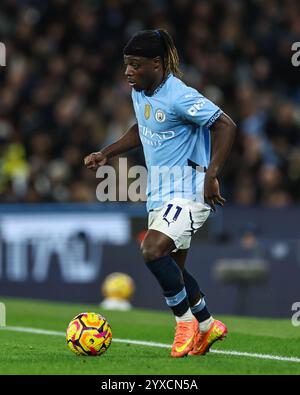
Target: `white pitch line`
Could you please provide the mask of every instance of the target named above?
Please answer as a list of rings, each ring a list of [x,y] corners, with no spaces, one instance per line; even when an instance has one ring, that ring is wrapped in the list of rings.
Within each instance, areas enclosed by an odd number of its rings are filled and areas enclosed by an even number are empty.
[[[296,357],[286,357],[274,355],[244,352],[235,351],[227,350],[209,350],[213,353],[226,355],[247,357],[254,358],[280,361],[289,362],[300,363],[300,358]],[[0,331],[6,330],[18,332],[38,334],[46,335],[59,336],[67,336],[64,332],[49,330],[25,327],[5,326],[7,327],[1,327]],[[113,342],[123,343],[130,344],[146,346],[162,348],[171,348],[170,344],[142,341],[138,340],[124,339],[113,338]]]

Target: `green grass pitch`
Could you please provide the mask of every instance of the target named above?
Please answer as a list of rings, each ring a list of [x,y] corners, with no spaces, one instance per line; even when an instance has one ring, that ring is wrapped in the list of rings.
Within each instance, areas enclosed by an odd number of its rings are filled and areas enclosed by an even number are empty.
[[[172,345],[175,323],[171,313],[137,309],[126,312],[106,311],[95,305],[80,305],[16,299],[0,297],[0,302],[5,303],[7,313],[6,320],[7,328],[0,329],[0,374],[37,375],[68,375],[72,374],[81,375],[85,374],[106,375],[201,375],[213,374],[217,375],[248,374],[300,374],[300,327],[294,327],[290,320],[278,319],[264,319],[229,316],[216,316],[227,324],[229,333],[224,341],[215,343],[211,352],[205,356],[187,357],[176,359],[170,357],[170,348],[160,348],[153,345],[138,345],[119,341],[125,339],[162,343]],[[113,337],[112,344],[105,354],[99,357],[78,357],[69,350],[63,335],[70,320],[79,312],[90,311],[102,313],[111,324]],[[57,335],[17,332],[8,328],[17,327],[37,328],[57,332]],[[235,355],[230,352],[249,353],[246,355]],[[283,359],[292,357],[292,360]]]

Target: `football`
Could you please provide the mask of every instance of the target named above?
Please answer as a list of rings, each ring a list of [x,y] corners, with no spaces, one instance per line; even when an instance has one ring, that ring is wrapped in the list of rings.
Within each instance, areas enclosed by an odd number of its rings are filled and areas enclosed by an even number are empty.
[[[109,347],[112,340],[112,335],[111,326],[103,315],[92,312],[85,312],[79,314],[71,320],[67,328],[66,334],[67,344],[71,351],[77,355],[92,356],[101,356]]]

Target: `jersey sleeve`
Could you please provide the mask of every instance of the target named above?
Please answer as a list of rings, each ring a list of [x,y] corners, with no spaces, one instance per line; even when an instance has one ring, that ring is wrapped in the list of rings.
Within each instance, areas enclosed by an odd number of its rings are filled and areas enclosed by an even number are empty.
[[[174,109],[178,116],[193,123],[210,128],[219,116],[223,113],[221,109],[216,105],[193,88],[185,89],[185,93],[175,98]]]

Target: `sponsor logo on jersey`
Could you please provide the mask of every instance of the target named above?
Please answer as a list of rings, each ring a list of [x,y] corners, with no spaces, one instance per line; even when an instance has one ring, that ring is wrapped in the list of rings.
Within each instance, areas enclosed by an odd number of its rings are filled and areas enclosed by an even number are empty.
[[[196,116],[201,108],[203,107],[206,101],[203,99],[198,99],[187,111],[188,114],[192,116]]]
[[[141,134],[142,134],[147,137],[152,139],[165,140],[172,139],[174,136],[175,138],[175,132],[171,130],[160,132],[153,131],[148,128],[145,126],[140,125],[139,129],[140,129]]]
[[[154,147],[161,146],[164,141],[167,140],[171,139],[175,137],[175,132],[173,131],[156,132],[151,130],[145,126],[140,125],[139,127],[142,144],[143,143],[150,145]]]

